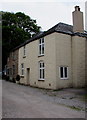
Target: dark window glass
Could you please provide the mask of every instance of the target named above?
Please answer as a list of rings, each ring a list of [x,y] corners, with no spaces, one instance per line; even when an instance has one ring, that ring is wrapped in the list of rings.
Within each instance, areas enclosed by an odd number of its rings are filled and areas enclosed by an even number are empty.
[[[65,78],[67,78],[67,67],[65,67]]]
[[[41,77],[41,68],[40,70],[40,79]]]
[[[60,74],[62,75],[60,75],[62,79],[63,77],[63,67],[60,68]]]
[[[42,44],[42,54],[44,54],[44,44]]]
[[[39,44],[41,44],[41,38],[39,41]]]
[[[45,78],[44,73],[44,68],[43,71],[43,80]]]

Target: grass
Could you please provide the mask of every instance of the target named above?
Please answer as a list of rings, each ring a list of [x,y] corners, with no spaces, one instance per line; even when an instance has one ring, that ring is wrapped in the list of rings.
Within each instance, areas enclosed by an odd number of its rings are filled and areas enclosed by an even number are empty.
[[[83,109],[73,106],[66,106],[74,110],[81,111]]]

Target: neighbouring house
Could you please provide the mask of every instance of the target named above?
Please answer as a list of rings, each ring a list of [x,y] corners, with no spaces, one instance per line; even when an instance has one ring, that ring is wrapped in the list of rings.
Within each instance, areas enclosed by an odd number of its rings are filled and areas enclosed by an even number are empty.
[[[57,89],[71,87],[85,87],[87,78],[87,33],[84,32],[83,19],[83,14],[80,10],[79,6],[77,6],[76,5],[75,10],[73,13],[73,25],[74,26],[63,23],[59,23],[50,29],[48,31],[39,33],[33,37],[29,40],[28,40],[24,43],[16,48],[17,50],[18,48],[18,74],[20,75],[21,79],[20,78],[20,83],[36,87],[44,88],[49,89]]]
[[[6,70],[6,74],[8,78],[9,77],[8,79],[15,82],[16,81],[16,77],[18,74],[18,49],[15,49],[11,51],[7,60]]]

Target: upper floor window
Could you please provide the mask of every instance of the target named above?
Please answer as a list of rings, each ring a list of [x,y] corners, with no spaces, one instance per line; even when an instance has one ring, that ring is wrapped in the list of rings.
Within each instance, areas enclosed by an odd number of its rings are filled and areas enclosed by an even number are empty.
[[[23,56],[26,56],[26,46],[24,46],[23,49]]]
[[[39,43],[39,55],[44,55],[44,38],[40,38]]]
[[[59,67],[59,72],[61,80],[62,79],[68,79],[68,67]]]
[[[39,63],[39,78],[40,80],[44,80],[45,78],[45,68],[44,63],[45,62],[41,61]]]
[[[16,53],[12,52],[12,59],[15,60],[15,54]]]

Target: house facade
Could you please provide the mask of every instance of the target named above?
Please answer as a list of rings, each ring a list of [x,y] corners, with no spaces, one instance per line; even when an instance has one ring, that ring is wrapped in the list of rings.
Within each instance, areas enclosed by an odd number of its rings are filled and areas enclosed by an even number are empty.
[[[21,77],[20,82],[23,84],[28,84],[28,85],[42,88],[53,89],[57,89],[71,87],[83,87],[86,85],[87,75],[87,35],[83,30],[83,21],[82,16],[83,18],[83,14],[80,10],[79,6],[77,6],[76,5],[75,10],[73,13],[73,26],[62,23],[60,23],[56,25],[47,31],[39,35],[38,35],[25,43],[24,45],[19,48],[19,57],[18,72]],[[79,20],[80,17],[81,20]],[[78,19],[77,18],[78,15]]]
[[[21,76],[21,78],[20,82],[24,84],[28,84],[32,86],[44,88],[54,89],[70,87],[84,87],[86,78],[85,78],[87,74],[85,73],[86,65],[86,57],[85,59],[86,54],[86,50],[87,38],[77,35],[72,36],[72,35],[61,33],[54,32],[39,39],[33,41],[27,44],[19,49],[19,62],[18,71]],[[24,56],[24,50],[26,47],[26,56]],[[41,46],[42,44],[42,48]]]
[[[7,60],[7,66],[6,67],[7,71],[6,69],[7,74],[6,72],[7,76],[8,77],[10,77],[8,79],[15,82],[16,81],[16,77],[18,73],[18,53],[19,53],[17,48],[15,51],[15,48],[12,52],[11,51]]]
[[[15,52],[17,52],[17,62],[15,61],[17,68],[16,75],[19,74],[20,76],[20,83],[22,84],[29,85],[35,87],[43,88],[48,89],[58,89],[72,87],[85,87],[85,85],[87,85],[87,40],[87,33],[84,32],[83,18],[83,14],[80,10],[79,6],[77,6],[76,5],[75,10],[73,13],[73,25],[74,26],[63,23],[59,23],[53,27],[48,30],[49,31],[39,33],[33,37],[31,39],[26,41],[26,42],[19,46],[15,49]],[[12,65],[10,61],[9,60],[8,64],[11,64],[12,67],[13,63],[12,61]]]

